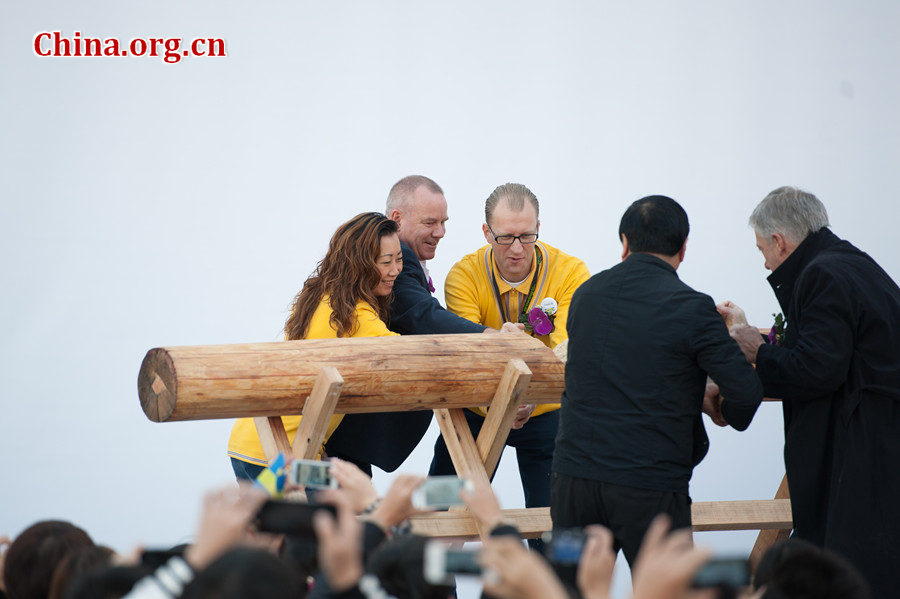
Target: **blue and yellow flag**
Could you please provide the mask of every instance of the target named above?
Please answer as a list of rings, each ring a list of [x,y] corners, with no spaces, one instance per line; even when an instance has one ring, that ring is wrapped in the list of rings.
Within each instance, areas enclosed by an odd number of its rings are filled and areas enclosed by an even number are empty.
[[[272,498],[279,498],[282,496],[286,480],[285,465],[285,458],[283,454],[279,453],[278,457],[255,479],[255,485],[266,490]]]

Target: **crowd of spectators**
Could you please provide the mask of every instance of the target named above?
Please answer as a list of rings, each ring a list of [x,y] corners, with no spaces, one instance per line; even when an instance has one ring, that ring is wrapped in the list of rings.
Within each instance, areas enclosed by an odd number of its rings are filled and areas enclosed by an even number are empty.
[[[172,548],[161,564],[152,564],[139,549],[126,556],[95,543],[87,532],[67,521],[43,521],[33,524],[12,540],[0,537],[0,599],[111,599],[226,598],[309,599],[353,598],[442,599],[456,596],[452,579],[436,585],[427,581],[424,572],[426,546],[433,541],[411,532],[407,520],[420,511],[413,507],[412,495],[425,478],[398,474],[384,497],[379,498],[368,476],[348,462],[334,461],[332,471],[341,488],[316,491],[314,502],[333,506],[335,511],[315,510],[309,535],[263,533],[255,527],[256,516],[270,494],[258,486],[241,483],[206,494],[193,543]],[[749,588],[693,588],[694,575],[712,558],[708,550],[694,546],[689,530],[670,531],[666,516],[656,518],[644,539],[632,573],[634,599],[665,599],[730,597],[793,598],[868,598],[865,583],[849,564],[824,550],[796,540],[774,545],[762,559]],[[615,559],[611,532],[597,525],[584,529],[586,540],[576,565],[568,569],[523,544],[517,529],[507,521],[489,484],[475,484],[459,494],[470,512],[490,533],[477,552],[484,597],[543,599],[582,597],[589,599],[609,598]]]

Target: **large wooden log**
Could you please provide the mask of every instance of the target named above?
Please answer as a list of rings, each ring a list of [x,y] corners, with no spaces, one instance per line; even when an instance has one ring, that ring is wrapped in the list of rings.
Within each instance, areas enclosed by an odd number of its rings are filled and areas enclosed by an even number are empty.
[[[489,406],[510,358],[522,359],[533,374],[527,392],[529,403],[558,403],[564,386],[564,365],[540,341],[521,334],[461,334],[308,340],[250,344],[156,348],[149,351],[142,362],[137,385],[142,408],[149,419],[155,422],[299,414],[322,367],[335,367],[345,381],[335,412],[342,413],[419,410]]]

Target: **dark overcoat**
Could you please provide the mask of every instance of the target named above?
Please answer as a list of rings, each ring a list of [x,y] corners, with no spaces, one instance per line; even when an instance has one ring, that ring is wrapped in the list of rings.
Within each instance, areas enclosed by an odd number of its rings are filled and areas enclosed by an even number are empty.
[[[893,597],[900,587],[900,288],[871,257],[824,228],[806,238],[768,278],[787,320],[783,344],[760,346],[756,368],[767,396],[783,399],[785,435],[785,463],[793,513],[795,535],[843,555],[861,570],[872,586],[873,597]]]

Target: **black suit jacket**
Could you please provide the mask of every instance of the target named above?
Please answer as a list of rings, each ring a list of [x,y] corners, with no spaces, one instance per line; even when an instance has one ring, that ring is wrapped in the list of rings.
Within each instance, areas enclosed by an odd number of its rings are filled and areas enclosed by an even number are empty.
[[[432,296],[424,270],[412,249],[401,242],[403,268],[394,285],[394,295],[391,306],[391,320],[389,324],[390,329],[401,334],[435,334],[480,333],[487,327],[472,322],[448,311]]]
[[[429,427],[432,416],[432,411],[405,412],[346,415],[326,445],[326,453],[344,457],[357,462],[372,464],[386,471],[396,470],[415,448]],[[389,327],[392,331],[403,334],[481,333],[486,327],[460,317],[444,309],[430,292],[424,270],[411,248],[401,242],[403,269],[395,281],[394,286]]]
[[[640,488],[687,493],[692,470],[708,450],[708,439],[700,416],[707,373],[718,383],[725,398],[723,416],[733,427],[742,430],[748,426],[762,399],[762,384],[730,335],[711,298],[682,283],[670,265],[649,254],[635,253],[621,263],[588,279],[573,295],[567,322],[569,341],[562,406],[553,469],[565,475]]]

